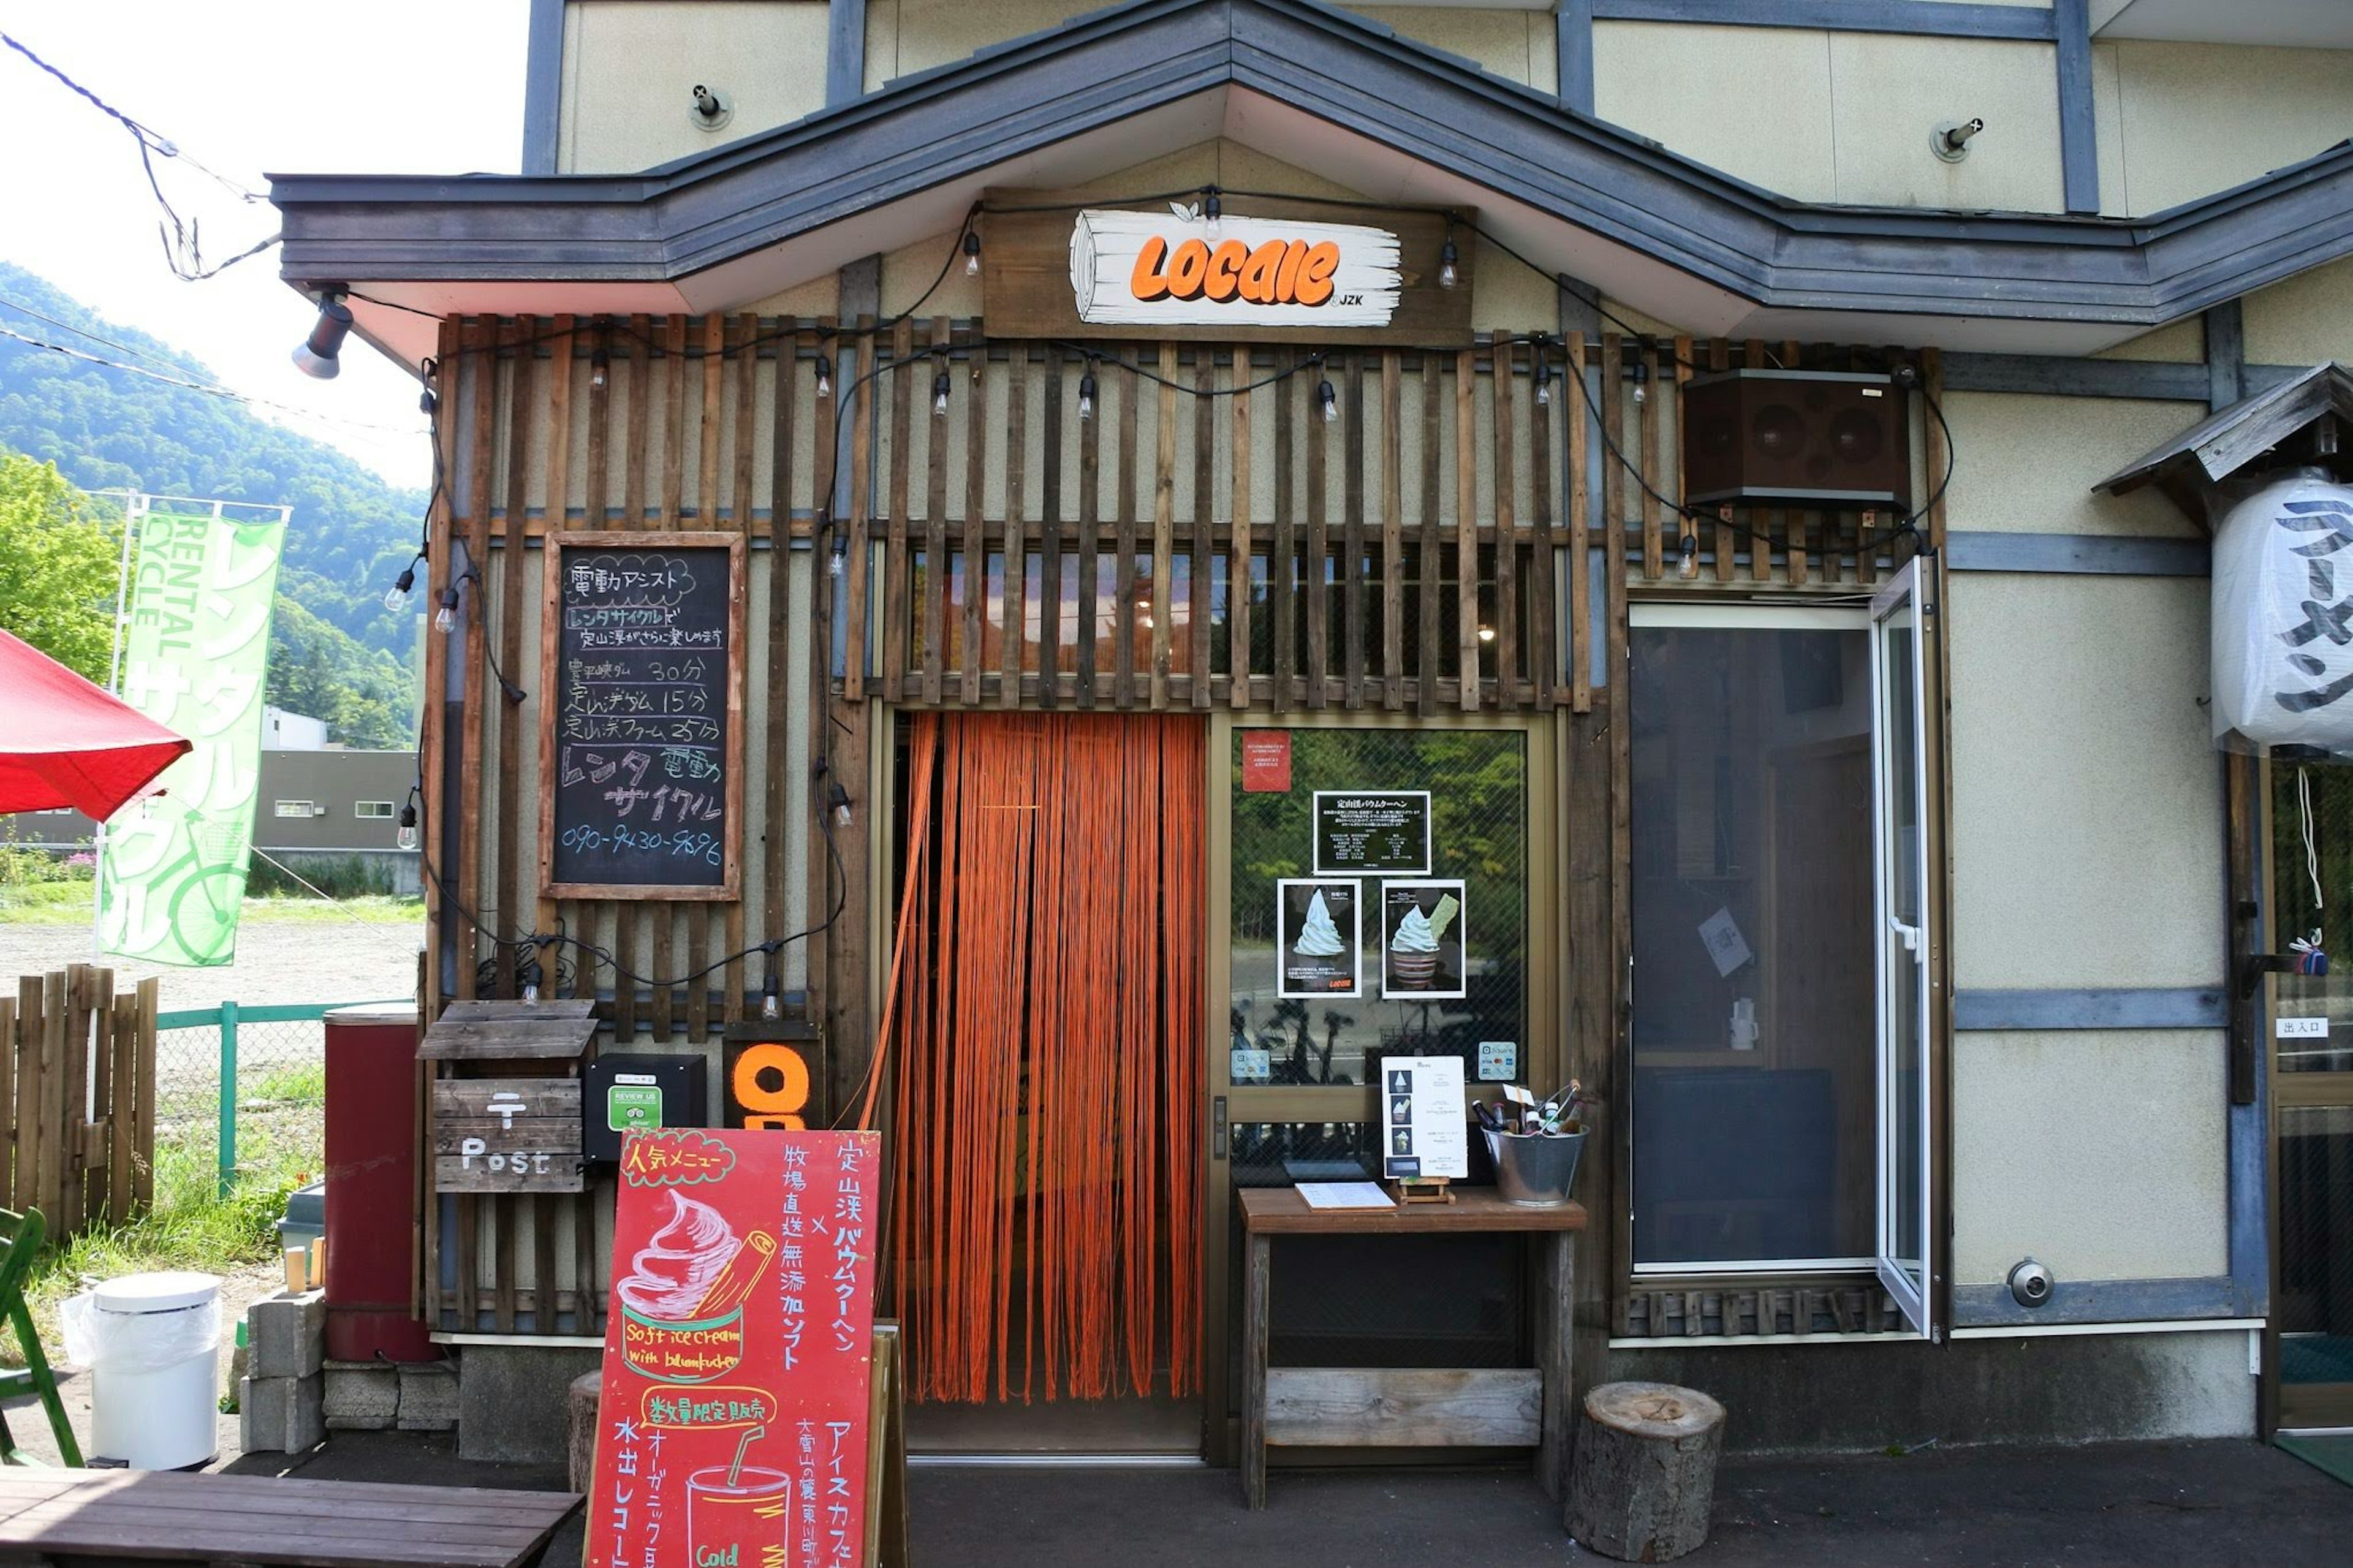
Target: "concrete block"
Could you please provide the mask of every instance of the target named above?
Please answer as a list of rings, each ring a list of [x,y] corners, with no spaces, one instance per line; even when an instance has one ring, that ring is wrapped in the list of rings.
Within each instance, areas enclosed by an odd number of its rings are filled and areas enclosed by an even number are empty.
[[[458,1427],[460,1411],[459,1381],[453,1363],[401,1363],[398,1368],[398,1397],[397,1427],[404,1431],[450,1431]]]
[[[573,1380],[600,1365],[600,1347],[513,1346],[476,1343],[463,1346],[460,1358],[459,1447],[462,1459],[558,1464],[567,1457],[567,1392]]]
[[[326,1432],[323,1405],[325,1375],[316,1373],[305,1377],[245,1377],[238,1387],[242,1449],[246,1452],[303,1453],[323,1442]]]
[[[401,1394],[400,1372],[396,1363],[330,1362],[325,1363],[325,1422],[330,1430],[387,1430],[396,1426]]]
[[[323,1366],[326,1310],[322,1289],[295,1294],[282,1292],[254,1301],[248,1310],[251,1374],[258,1378],[301,1378],[319,1373]]]

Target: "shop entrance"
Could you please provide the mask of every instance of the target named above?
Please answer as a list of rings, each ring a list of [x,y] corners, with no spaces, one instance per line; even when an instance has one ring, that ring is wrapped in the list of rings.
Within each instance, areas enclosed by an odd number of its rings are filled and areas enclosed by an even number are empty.
[[[2271,763],[2273,952],[2290,952],[2296,942],[2314,942],[2331,958],[2327,974],[2286,973],[2276,976],[2274,995],[2275,1201],[2272,1353],[2265,1359],[2276,1391],[2277,1426],[2287,1429],[2353,1427],[2353,767],[2274,759]]]
[[[1461,1057],[1474,1097],[1493,1098],[1507,1081],[1550,1092],[1561,1078],[1551,723],[1540,715],[1393,721],[1348,712],[1263,721],[1219,718],[1209,734],[1208,944],[1210,1129],[1205,1273],[1211,1314],[1208,1362],[1208,1457],[1230,1464],[1239,1449],[1240,1229],[1232,1217],[1235,1188],[1380,1178],[1384,1129],[1375,1086],[1388,1055]],[[1527,1364],[1532,1295],[1525,1246],[1517,1237],[1290,1237],[1273,1249],[1270,1351],[1273,1365],[1498,1367]],[[1473,1151],[1473,1180],[1484,1174],[1484,1151]]]
[[[907,721],[902,794],[908,806],[892,980],[894,1237],[886,1264],[909,1351],[910,1445],[938,1453],[1199,1453],[1201,1342],[1203,724],[1155,716],[923,712]]]

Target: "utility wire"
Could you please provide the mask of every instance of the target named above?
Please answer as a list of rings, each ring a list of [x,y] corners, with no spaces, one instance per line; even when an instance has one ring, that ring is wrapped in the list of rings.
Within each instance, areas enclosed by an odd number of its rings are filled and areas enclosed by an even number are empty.
[[[0,336],[90,364],[143,377],[175,387],[221,398],[256,408],[351,429],[402,436],[417,435],[415,428],[395,427],[346,419],[255,397],[222,384],[202,383],[164,374],[143,366],[114,361],[69,345],[60,344],[0,325]]]

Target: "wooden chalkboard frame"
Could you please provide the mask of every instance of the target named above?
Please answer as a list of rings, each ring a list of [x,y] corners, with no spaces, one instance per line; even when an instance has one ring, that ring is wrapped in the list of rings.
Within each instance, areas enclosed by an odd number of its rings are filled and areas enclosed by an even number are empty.
[[[744,784],[746,595],[746,539],[742,533],[720,531],[634,531],[595,530],[555,532],[548,535],[543,581],[540,692],[544,694],[540,735],[539,848],[544,897],[559,899],[733,902],[741,898]],[[556,731],[560,717],[558,669],[561,656],[563,552],[570,549],[723,549],[728,552],[729,574],[726,696],[724,868],[721,882],[706,885],[567,883],[552,879],[556,828]]]

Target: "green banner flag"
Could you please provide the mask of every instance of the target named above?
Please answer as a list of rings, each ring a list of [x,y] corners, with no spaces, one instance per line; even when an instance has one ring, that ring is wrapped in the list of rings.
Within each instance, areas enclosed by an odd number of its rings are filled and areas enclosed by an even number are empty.
[[[194,749],[160,775],[161,797],[121,812],[106,827],[100,875],[100,936],[106,952],[172,964],[209,967],[230,963],[248,873],[257,795],[264,686],[275,584],[286,525],[151,511],[142,524],[121,679],[124,701],[194,742]]]

